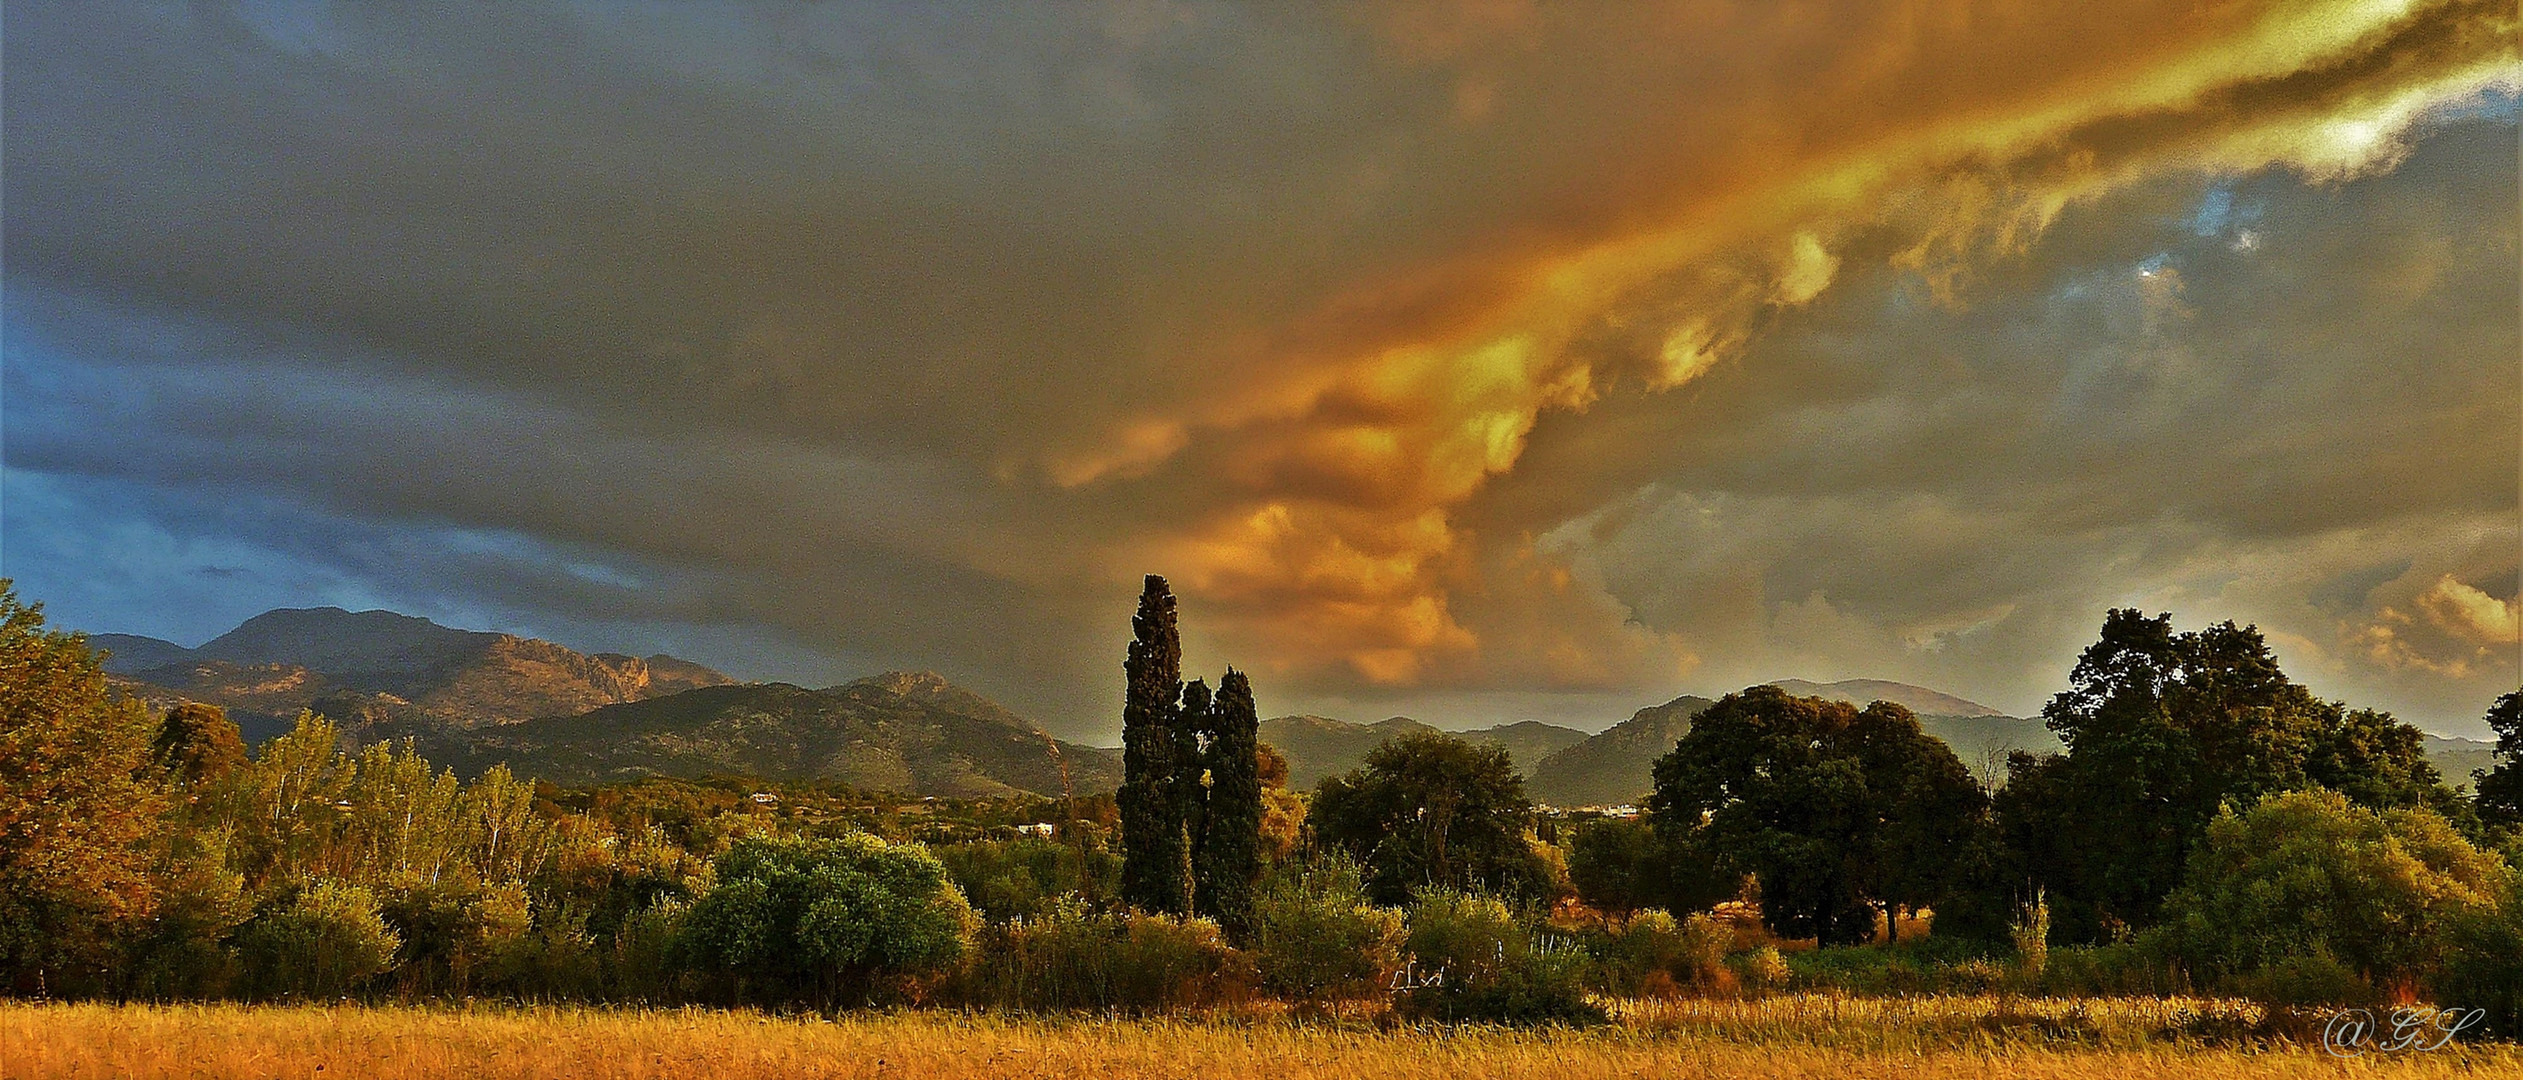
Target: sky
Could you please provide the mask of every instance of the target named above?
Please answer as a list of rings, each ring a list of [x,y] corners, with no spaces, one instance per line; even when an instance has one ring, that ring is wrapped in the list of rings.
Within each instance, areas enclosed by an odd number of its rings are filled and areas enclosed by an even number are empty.
[[[893,668],[932,669],[1090,742],[1117,737],[1123,647],[1143,574],[1164,574],[1180,597],[1188,670],[1251,672],[1264,710],[1474,726],[1530,718],[1598,729],[1647,704],[1780,678],[1906,680],[2032,716],[2114,606],[2259,625],[2292,675],[2321,694],[2463,736],[2520,676],[2523,384],[2516,7],[2459,0],[1762,0],[976,4],[556,4],[6,4],[0,44],[0,571],[59,625],[199,643],[272,606],[381,607],[600,650],[675,653],[743,676],[822,685]]]

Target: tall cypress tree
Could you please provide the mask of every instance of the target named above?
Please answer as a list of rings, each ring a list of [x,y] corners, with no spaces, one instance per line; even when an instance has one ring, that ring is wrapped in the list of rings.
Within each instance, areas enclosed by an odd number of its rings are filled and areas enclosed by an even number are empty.
[[[1174,748],[1177,754],[1174,773],[1173,804],[1185,831],[1185,881],[1189,890],[1182,913],[1207,913],[1198,900],[1203,891],[1199,855],[1204,834],[1208,793],[1204,780],[1205,762],[1201,744],[1210,722],[1213,694],[1204,681],[1194,680],[1184,685],[1180,705],[1175,714]]]
[[[1176,782],[1183,754],[1179,745],[1180,650],[1174,599],[1163,577],[1148,574],[1133,623],[1133,635],[1125,661],[1124,751],[1125,779],[1116,796],[1123,852],[1122,895],[1125,902],[1146,911],[1179,913],[1187,910],[1191,887],[1186,870],[1188,853]]]
[[[1204,762],[1209,778],[1202,832],[1197,853],[1197,910],[1218,920],[1230,935],[1240,940],[1250,927],[1254,884],[1260,873],[1260,830],[1263,812],[1259,770],[1256,702],[1247,676],[1230,668],[1222,679],[1214,701],[1206,713]]]

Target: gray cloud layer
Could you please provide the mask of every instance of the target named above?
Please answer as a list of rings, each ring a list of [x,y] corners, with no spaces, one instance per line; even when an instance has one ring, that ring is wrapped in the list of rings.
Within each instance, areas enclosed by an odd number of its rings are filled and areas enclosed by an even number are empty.
[[[1906,677],[2019,711],[2037,705],[2109,604],[2260,621],[2317,689],[2468,729],[2515,667],[2499,604],[2515,594],[2515,122],[2510,89],[2476,101],[2484,69],[2512,84],[2510,10],[2449,2],[2303,46],[2354,19],[2241,4],[1977,23],[1940,4],[1862,5],[1820,21],[1682,2],[1570,17],[1518,4],[1310,9],[1161,3],[947,12],[921,7],[12,7],[6,48],[7,571],[94,628],[201,635],[263,603],[368,601],[622,647],[643,633],[752,673],[821,680],[880,666],[938,666],[1080,735],[1107,734],[1121,620],[1143,569],[1184,584],[1196,665],[1256,668],[1271,706],[1607,721],[1649,698],[1788,675]]]

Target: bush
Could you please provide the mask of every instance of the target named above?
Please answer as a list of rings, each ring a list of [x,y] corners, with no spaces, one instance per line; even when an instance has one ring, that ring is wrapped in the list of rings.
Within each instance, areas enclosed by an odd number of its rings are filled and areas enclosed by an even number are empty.
[[[938,847],[933,852],[974,907],[992,922],[1039,915],[1064,894],[1113,895],[1118,889],[1120,858],[1108,852],[1086,850],[1066,844],[1029,838],[1010,841],[980,841]]]
[[[695,901],[683,920],[683,953],[701,970],[734,980],[733,993],[791,1000],[807,997],[827,1006],[842,992],[863,996],[914,990],[920,979],[950,971],[964,955],[978,919],[937,860],[917,845],[894,845],[863,833],[836,839],[745,839],[715,861],[719,884]]]
[[[1774,945],[1764,945],[1733,960],[1732,966],[1739,983],[1748,990],[1757,993],[1764,993],[1784,988],[1794,973],[1785,958]]]
[[[1500,900],[1440,888],[1421,891],[1409,912],[1406,948],[1424,981],[1405,992],[1398,1004],[1404,1015],[1451,1022],[1476,1021],[1526,1025],[1551,1024],[1584,1025],[1607,1020],[1605,1010],[1586,999],[1584,986],[1590,959],[1572,938],[1533,934]]]
[[[1090,910],[1074,896],[1056,901],[1040,918],[1015,920],[986,930],[982,962],[970,969],[961,996],[976,1003],[1042,1011],[1123,1009],[1141,1010],[1208,1005],[1241,997],[1253,978],[1249,959],[1228,945],[1216,924],[1208,919]]]
[[[2432,978],[2444,963],[2451,923],[2494,906],[2500,860],[2473,847],[2436,813],[2421,809],[2377,812],[2352,805],[2328,791],[2298,791],[2271,797],[2242,815],[2227,811],[2212,823],[2167,906],[2166,941],[2195,977],[2210,987],[2263,994],[2280,1003],[2353,1002],[2372,999],[2380,989],[2411,985]]]
[[[531,927],[531,910],[522,885],[485,886],[465,879],[451,878],[432,883],[417,883],[387,891],[380,909],[401,942],[396,965],[396,980],[403,995],[464,994],[472,990],[478,971],[489,965],[495,953],[513,946]]]
[[[1318,863],[1285,869],[1267,882],[1255,900],[1252,953],[1262,987],[1291,1000],[1310,1003],[1328,999],[1358,997],[1382,991],[1392,972],[1399,967],[1403,925],[1401,913],[1370,904],[1364,896],[1360,872],[1356,865],[1334,855]]]
[[[1712,916],[1700,913],[1679,921],[1663,910],[1652,908],[1640,911],[1605,934],[1598,946],[1594,985],[1606,993],[1623,996],[1669,996],[1687,987],[1702,993],[1732,992],[1738,983],[1724,961],[1734,935],[1732,927]]]
[[[2162,935],[2150,934],[2128,942],[2100,945],[2051,947],[2047,952],[2041,987],[2053,996],[2110,995],[2176,995],[2189,993],[2193,988],[2167,950]]]
[[[249,997],[334,999],[354,993],[391,967],[401,940],[383,917],[376,896],[364,887],[323,879],[302,890],[285,905],[248,923],[240,936],[240,956]]]
[[[2447,1007],[2485,1009],[2484,1034],[2523,1041],[2523,866],[2507,871],[2496,909],[2472,910],[2453,920],[2447,929],[2447,953],[2443,968],[2431,988],[2436,1001]]]

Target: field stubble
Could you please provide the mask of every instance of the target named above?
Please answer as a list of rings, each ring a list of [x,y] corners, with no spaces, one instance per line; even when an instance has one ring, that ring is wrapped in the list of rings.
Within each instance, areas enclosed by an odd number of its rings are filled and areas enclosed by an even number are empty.
[[[298,1078],[583,1077],[607,1080],[845,1077],[964,1080],[986,1077],[1118,1078],[1331,1077],[1371,1080],[1639,1077],[2034,1077],[2038,1078],[2378,1076],[2523,1076],[2523,1047],[2452,1045],[2437,1051],[2343,1061],[2310,1047],[2249,1036],[2229,1005],[2153,1000],[1879,999],[1790,994],[1756,1001],[1702,1000],[1622,1003],[1615,1025],[1590,1031],[1400,1028],[1334,1021],[1298,1023],[1251,1009],[1169,1019],[1044,1018],[941,1012],[846,1014],[835,1021],[741,1011],[478,1007],[473,1008],[184,1006],[0,1003],[0,1075],[10,1078]]]

